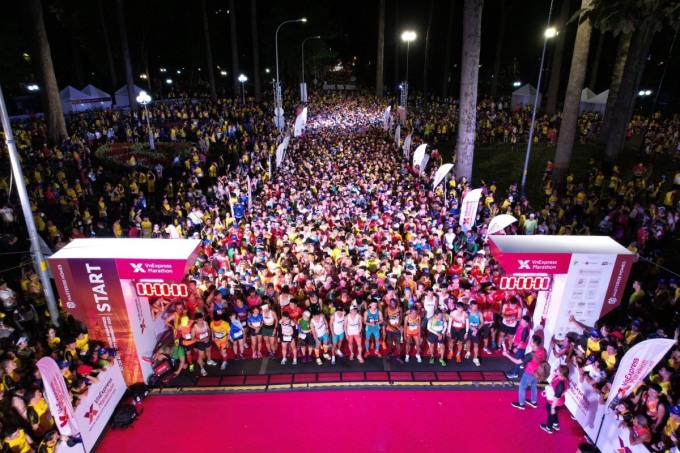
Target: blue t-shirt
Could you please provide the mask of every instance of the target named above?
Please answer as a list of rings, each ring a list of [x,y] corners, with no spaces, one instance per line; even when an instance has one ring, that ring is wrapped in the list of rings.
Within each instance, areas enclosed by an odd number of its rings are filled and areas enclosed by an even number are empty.
[[[247,322],[252,324],[256,327],[262,325],[263,321],[263,316],[260,312],[256,315],[252,315],[252,313],[249,317],[248,315]]]

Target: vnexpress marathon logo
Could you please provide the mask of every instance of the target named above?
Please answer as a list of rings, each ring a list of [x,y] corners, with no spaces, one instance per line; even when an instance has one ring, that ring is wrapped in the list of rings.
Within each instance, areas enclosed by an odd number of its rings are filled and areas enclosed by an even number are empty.
[[[558,261],[554,260],[533,259],[523,260],[518,259],[518,270],[529,270],[531,271],[544,270],[544,271],[557,269]]]
[[[172,264],[156,263],[150,262],[152,263],[129,263],[134,273],[141,273],[164,274],[173,274],[173,268]]]

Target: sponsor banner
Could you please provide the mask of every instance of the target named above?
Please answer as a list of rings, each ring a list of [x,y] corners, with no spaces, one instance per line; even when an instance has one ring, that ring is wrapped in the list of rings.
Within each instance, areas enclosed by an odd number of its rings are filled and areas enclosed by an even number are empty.
[[[578,371],[573,365],[569,364],[570,371],[569,378],[569,386],[565,396],[565,405],[586,433],[592,439],[596,439],[606,407],[604,404],[600,404],[599,400],[600,394],[586,382],[580,382]],[[557,365],[551,361],[551,365],[553,368]]]
[[[302,110],[301,115],[303,122],[303,129],[305,129],[307,122],[308,111],[307,107],[304,107]],[[305,94],[306,96],[306,93]]]
[[[73,286],[76,282],[71,273],[71,269],[69,265],[69,260],[65,259],[58,259],[50,258],[48,262],[52,271],[53,277],[58,290],[61,303],[64,309],[65,309],[78,320],[85,320],[85,302],[71,291],[78,289]]]
[[[633,346],[622,358],[612,384],[607,403],[608,405],[616,398],[624,398],[647,377],[652,370],[663,358],[670,349],[676,342],[671,339],[653,339],[646,340]]]
[[[487,233],[487,237],[505,229],[508,226],[517,221],[517,220],[514,216],[507,214],[501,214],[495,216],[491,221],[488,228]]]
[[[421,164],[424,158],[427,146],[427,145],[428,144],[424,143],[417,147],[413,155],[413,167],[414,167]]]
[[[74,411],[86,451],[92,450],[106,427],[117,405],[122,398],[126,390],[126,385],[119,365],[115,362],[97,376],[99,381],[90,385],[87,393]]]
[[[284,148],[285,148],[283,143],[282,143],[280,144],[279,144],[276,150],[276,165],[278,169],[280,167],[283,160]]]
[[[132,279],[136,280],[145,279],[155,279],[175,281],[182,281],[188,270],[189,265],[194,264],[196,256],[192,255],[189,259],[169,259],[147,258],[119,258],[115,259],[118,275],[122,279]]]
[[[478,207],[482,191],[482,189],[480,188],[469,191],[462,202],[460,220],[460,224],[463,231],[466,232],[471,229],[475,222]],[[504,268],[501,262],[501,266],[509,273],[513,273]]]
[[[398,149],[399,148],[401,147],[401,130],[400,125],[397,125],[397,126],[395,130],[395,134],[394,139]]]
[[[389,106],[385,109],[383,117],[383,128],[386,132],[387,131],[389,127],[390,115],[391,110],[391,106]]]
[[[602,452],[625,453],[648,453],[651,451],[643,444],[632,446],[629,441],[629,430],[620,427],[620,420],[617,420],[613,413],[609,413],[605,415],[597,442],[598,449]]]
[[[494,244],[492,239],[491,244],[492,254],[497,260],[505,272],[509,274],[526,273],[531,273],[535,272],[551,274],[566,274],[569,270],[571,255],[570,253],[511,253],[503,252]]]
[[[410,149],[412,138],[411,133],[409,133],[406,137],[404,141],[403,150],[405,158],[408,160],[410,156]]]
[[[433,185],[433,192],[437,186],[441,183],[449,172],[450,172],[454,165],[450,163],[444,164],[440,166],[435,175]],[[446,190],[446,187],[443,189]]]
[[[116,266],[116,259],[69,259],[67,264],[70,268],[71,276],[78,276],[78,280],[67,281],[72,298],[82,305],[82,309],[72,312],[66,307],[74,316],[79,315],[79,320],[87,325],[90,338],[95,341],[103,342],[108,347],[118,351],[116,359],[121,366],[125,373],[125,379],[129,384],[143,381],[134,339]],[[66,299],[62,286],[58,287],[61,298]],[[140,274],[136,274],[135,278],[139,278]]]
[[[121,280],[121,286],[124,297],[127,312],[135,342],[136,350],[139,363],[142,371],[143,381],[147,382],[148,377],[153,374],[153,370],[151,360],[157,341],[157,337],[156,326],[152,317],[148,298],[137,296],[133,280]],[[161,330],[157,333],[162,335],[167,327],[163,325]]]
[[[420,164],[419,171],[419,175],[421,175],[423,174],[429,160],[430,156],[426,154],[425,154]]]
[[[247,186],[248,206],[248,210],[251,211],[252,209],[252,188],[251,181],[249,175],[247,175]],[[185,272],[186,274],[186,269]]]
[[[604,302],[599,317],[602,317],[620,305],[622,298],[635,257],[633,254],[627,255],[616,255],[610,280],[604,296]]]
[[[301,135],[303,128],[303,119],[301,115],[297,115],[294,126],[294,137],[298,137]]]
[[[70,394],[66,386],[64,378],[57,364],[50,356],[41,358],[36,364],[41,376],[44,388],[44,396],[48,403],[50,412],[54,418],[55,424],[60,434],[66,436],[76,436],[80,431],[75,414],[72,407]]]

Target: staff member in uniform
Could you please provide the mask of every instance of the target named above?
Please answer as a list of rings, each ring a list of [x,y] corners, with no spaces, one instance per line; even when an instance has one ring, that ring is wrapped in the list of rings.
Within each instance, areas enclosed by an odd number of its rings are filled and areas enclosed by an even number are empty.
[[[569,368],[565,365],[560,365],[557,369],[554,377],[544,391],[547,400],[546,407],[548,416],[546,424],[541,424],[540,428],[552,435],[553,430],[559,430],[558,411],[565,405],[565,396],[568,386]]]

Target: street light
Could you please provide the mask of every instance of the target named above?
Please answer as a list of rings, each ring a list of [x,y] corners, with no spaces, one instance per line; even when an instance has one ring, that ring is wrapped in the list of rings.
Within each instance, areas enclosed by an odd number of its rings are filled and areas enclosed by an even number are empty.
[[[306,88],[304,71],[305,67],[304,60],[304,45],[307,40],[312,39],[319,39],[322,37],[318,35],[316,36],[312,36],[305,38],[302,42],[301,48],[302,64],[302,71],[301,94],[301,102],[307,102],[307,92]]]
[[[519,87],[521,86],[521,82],[520,81],[516,81],[514,82],[513,83],[513,87]]]
[[[290,20],[282,22],[277,28],[275,34],[275,51],[276,73],[275,100],[275,112],[277,127],[280,132],[283,128],[284,124],[282,103],[280,83],[279,75],[278,52],[278,32],[282,26],[288,23],[307,22],[307,18],[299,18],[301,19]]]
[[[245,98],[244,83],[249,79],[244,74],[240,74],[238,78],[238,80],[241,84],[242,90],[242,101],[245,106]]]
[[[413,31],[404,31],[401,36],[402,41],[406,42],[407,44],[406,66],[406,81],[408,81],[408,62],[410,43],[416,39],[416,33]]]
[[[142,104],[144,107],[149,137],[149,146],[150,150],[155,150],[154,137],[151,129],[147,105],[151,101],[151,97],[145,91],[141,91],[136,99],[137,103]]]
[[[650,90],[640,90],[638,93],[639,96],[641,96],[645,97],[651,95],[652,91]]]
[[[544,42],[540,62],[538,79],[535,96],[531,122],[523,171],[521,183],[521,192],[524,193],[529,161],[531,152],[531,148],[534,134],[534,123],[535,125],[537,111],[539,107],[539,101],[540,91],[543,69],[543,63],[545,56],[548,39],[549,39],[557,35],[557,31],[554,27],[550,27],[550,24],[553,7],[553,0],[551,0],[550,5],[546,29],[544,33]]]

